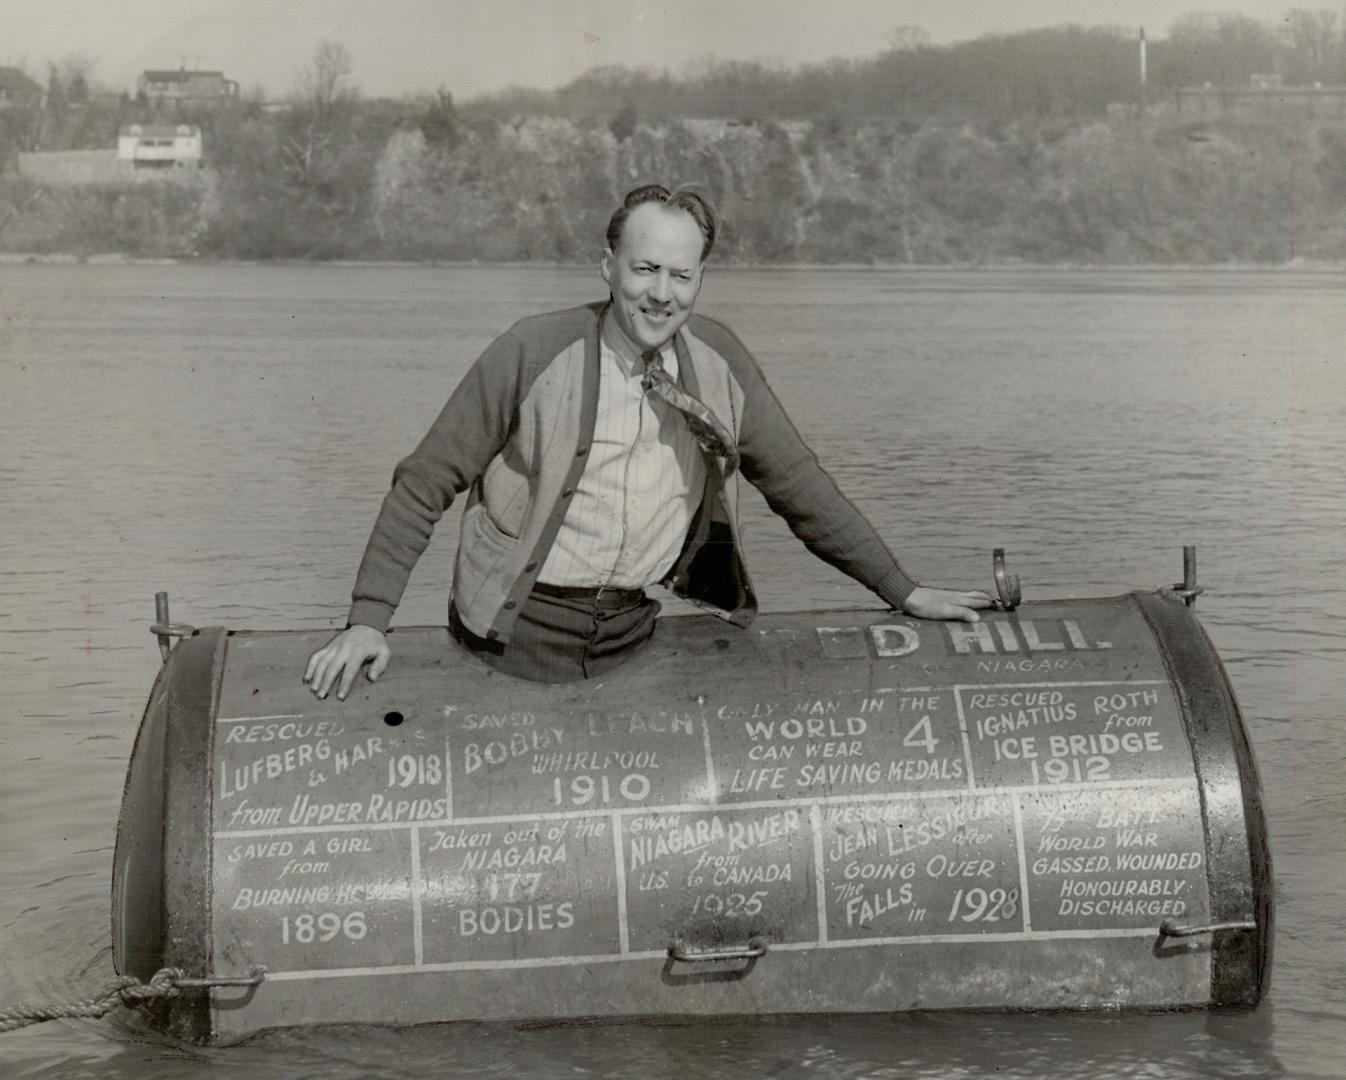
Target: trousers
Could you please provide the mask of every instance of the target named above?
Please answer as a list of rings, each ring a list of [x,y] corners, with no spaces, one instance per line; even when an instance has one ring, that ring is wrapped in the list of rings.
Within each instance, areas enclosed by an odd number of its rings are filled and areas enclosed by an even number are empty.
[[[510,642],[504,643],[479,637],[463,625],[454,606],[449,607],[449,630],[461,646],[498,671],[531,681],[558,683],[578,681],[603,674],[625,663],[651,639],[661,605],[638,590],[612,600],[606,595],[574,595],[588,590],[553,590],[539,584],[521,606]]]

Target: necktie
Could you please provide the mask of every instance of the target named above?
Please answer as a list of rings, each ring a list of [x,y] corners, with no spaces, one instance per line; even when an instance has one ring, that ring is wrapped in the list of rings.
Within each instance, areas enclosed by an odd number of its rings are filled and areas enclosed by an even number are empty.
[[[641,383],[645,392],[653,394],[683,414],[690,430],[703,452],[716,462],[723,476],[727,476],[738,467],[739,457],[734,438],[709,408],[695,397],[682,390],[663,367],[662,359],[657,351],[650,350],[641,355],[646,369]]]

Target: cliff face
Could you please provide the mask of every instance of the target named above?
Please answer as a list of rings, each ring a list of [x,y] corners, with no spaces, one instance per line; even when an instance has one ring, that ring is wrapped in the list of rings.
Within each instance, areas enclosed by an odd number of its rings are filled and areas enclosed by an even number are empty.
[[[55,188],[35,196],[31,183],[0,182],[0,250],[275,256],[298,253],[376,259],[592,261],[600,253],[607,216],[625,189],[648,180],[703,183],[717,201],[724,222],[717,260],[742,263],[1208,263],[1346,259],[1346,125],[1302,120],[1271,122],[1116,118],[1097,122],[1023,121],[987,126],[933,123],[792,124],[692,120],[638,128],[621,142],[605,127],[539,118],[469,129],[452,147],[429,145],[417,129],[399,131],[383,145],[367,195],[335,207],[315,204],[315,194],[226,172],[218,190],[164,192],[158,184],[110,189]],[[322,228],[322,243],[295,233]]]

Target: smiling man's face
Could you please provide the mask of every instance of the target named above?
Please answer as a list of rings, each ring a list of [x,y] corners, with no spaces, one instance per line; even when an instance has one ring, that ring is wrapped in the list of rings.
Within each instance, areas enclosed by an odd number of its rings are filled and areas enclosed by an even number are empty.
[[[611,313],[621,331],[642,351],[659,348],[672,338],[691,313],[701,287],[703,236],[695,220],[685,211],[658,203],[645,203],[636,207],[627,218],[617,250],[605,250],[600,266],[601,275],[610,288],[612,297]]]

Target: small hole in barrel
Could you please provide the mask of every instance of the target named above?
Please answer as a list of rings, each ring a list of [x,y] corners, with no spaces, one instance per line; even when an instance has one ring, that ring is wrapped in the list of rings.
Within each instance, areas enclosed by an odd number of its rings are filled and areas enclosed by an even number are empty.
[[[385,723],[390,726],[399,726],[404,720],[403,714],[399,711],[394,710],[386,713],[383,718]]]

